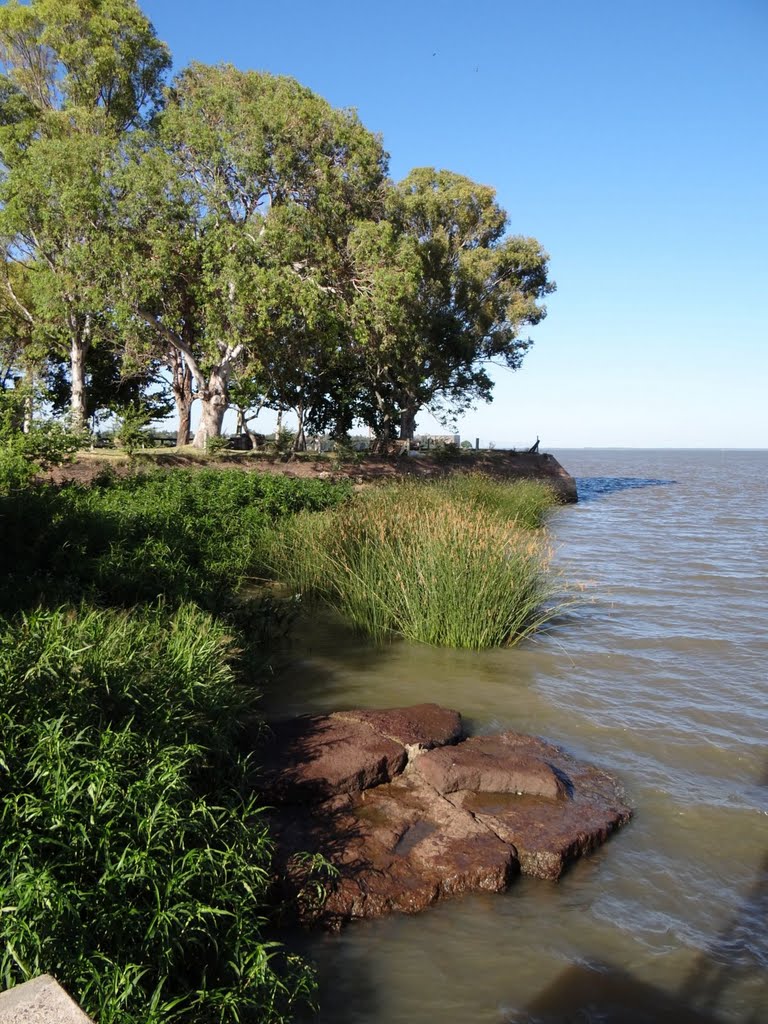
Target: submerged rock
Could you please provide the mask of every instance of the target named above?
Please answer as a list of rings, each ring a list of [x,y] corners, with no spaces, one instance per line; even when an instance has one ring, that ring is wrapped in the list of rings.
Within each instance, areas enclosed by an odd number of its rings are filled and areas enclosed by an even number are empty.
[[[278,842],[278,867],[291,895],[298,896],[304,918],[335,929],[351,919],[380,916],[395,911],[415,913],[443,898],[473,891],[504,891],[519,872],[556,880],[570,861],[594,849],[632,816],[618,783],[604,771],[577,760],[542,739],[511,732],[462,740],[461,715],[434,704],[380,711],[352,711],[297,719],[276,727],[263,774],[264,795],[275,804],[273,823]],[[306,899],[308,891],[315,894],[305,853],[320,853],[336,870],[320,899]]]

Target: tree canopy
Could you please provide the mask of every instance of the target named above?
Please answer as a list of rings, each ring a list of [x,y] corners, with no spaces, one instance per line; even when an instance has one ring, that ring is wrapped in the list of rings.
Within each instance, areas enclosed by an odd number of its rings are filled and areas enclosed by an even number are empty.
[[[445,420],[493,394],[489,363],[518,369],[532,341],[525,332],[546,314],[542,300],[554,287],[547,277],[547,255],[535,239],[511,235],[493,189],[450,171],[418,167],[396,184],[387,175],[387,153],[353,110],[339,110],[292,78],[193,62],[168,85],[169,53],[134,0],[13,0],[0,9],[0,238],[4,247],[3,300],[8,325],[15,324],[13,352],[35,340],[59,366],[65,359],[72,422],[81,427],[90,408],[87,385],[120,377],[130,365],[135,379],[150,379],[149,366],[163,367],[176,402],[180,443],[187,439],[192,402],[202,405],[196,445],[218,435],[233,397],[240,410],[268,407],[297,414],[299,446],[308,428],[343,435],[358,420],[370,427],[380,443],[413,436],[418,412],[425,407]]]

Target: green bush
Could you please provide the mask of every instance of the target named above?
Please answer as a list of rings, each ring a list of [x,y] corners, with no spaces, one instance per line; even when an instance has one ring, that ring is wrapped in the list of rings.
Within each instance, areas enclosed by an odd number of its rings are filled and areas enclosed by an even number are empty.
[[[26,392],[0,389],[0,497],[28,486],[40,469],[46,469],[67,461],[83,442],[83,437],[55,421],[36,421],[32,423],[28,432],[24,433],[20,427],[24,416],[23,402]]]
[[[314,980],[305,963],[287,955],[266,936],[271,846],[260,811],[253,800],[250,764],[237,754],[239,731],[254,729],[253,694],[237,684],[231,665],[233,646],[222,626],[196,608],[182,606],[171,616],[161,607],[125,613],[90,609],[39,611],[0,624],[0,953],[0,982],[5,988],[43,972],[52,972],[101,1024],[277,1022],[311,994]]]
[[[151,417],[149,412],[137,404],[131,404],[123,409],[118,419],[118,426],[114,433],[114,441],[116,446],[130,455],[134,454],[141,449],[147,447],[150,442],[148,427]]]
[[[527,486],[495,484],[492,480],[461,478],[433,485],[407,483],[362,493],[353,503],[321,516],[299,516],[285,526],[274,549],[274,570],[300,591],[317,595],[378,640],[394,632],[408,639],[441,646],[476,648],[516,643],[544,623],[551,612],[546,602],[550,595],[545,541],[526,526],[552,501],[545,491],[538,491],[539,513],[532,515],[533,498]]]
[[[450,502],[460,503],[473,508],[481,508],[519,526],[534,529],[543,525],[549,512],[557,500],[553,491],[547,484],[533,480],[519,480],[512,483],[479,473],[459,474],[446,477],[433,485],[436,493]]]
[[[0,559],[7,571],[0,579],[0,610],[88,598],[100,603],[125,606],[162,597],[172,603],[191,600],[212,611],[221,609],[248,577],[265,571],[273,526],[298,511],[321,511],[347,499],[349,485],[227,470],[171,470],[118,479],[106,475],[89,488],[75,485],[22,491],[0,499],[0,517],[4,538]]]

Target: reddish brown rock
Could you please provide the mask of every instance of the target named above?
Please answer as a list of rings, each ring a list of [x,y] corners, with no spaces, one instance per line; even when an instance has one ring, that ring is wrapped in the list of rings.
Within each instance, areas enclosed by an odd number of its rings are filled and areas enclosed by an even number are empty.
[[[541,758],[549,763],[567,787],[568,798],[543,805],[541,800],[529,795],[464,791],[452,794],[447,798],[458,807],[470,811],[478,821],[488,826],[499,838],[515,846],[522,873],[548,879],[557,879],[568,863],[600,846],[617,828],[629,821],[631,812],[616,781],[602,770],[573,758],[561,749],[541,739],[516,733],[507,733],[495,738],[521,757]]]
[[[394,781],[357,794],[340,797],[322,804],[312,816],[299,823],[278,819],[277,830],[290,875],[293,869],[291,854],[303,848],[321,852],[339,871],[322,906],[304,906],[304,916],[334,929],[348,920],[381,916],[396,911],[415,914],[443,898],[473,891],[503,892],[519,870],[514,850],[468,814],[436,793],[432,787],[417,778],[402,776]],[[295,878],[304,882],[301,860]]]
[[[505,742],[504,736],[483,736],[469,739],[456,746],[429,751],[412,768],[443,795],[462,790],[508,794],[525,794],[552,799],[567,797],[567,785],[540,751],[523,749]]]
[[[305,716],[273,727],[273,742],[265,750],[266,758],[261,777],[262,787],[272,801],[283,803],[315,803],[339,794],[358,792],[389,780],[402,771],[408,759],[404,746],[382,736],[364,723],[327,716]]]
[[[461,716],[457,711],[443,708],[433,702],[404,708],[377,710],[362,709],[335,713],[332,717],[366,723],[382,735],[404,745],[413,753],[455,743],[463,736]]]
[[[458,714],[426,704],[418,707],[375,712],[357,711],[302,718],[277,727],[263,776],[266,795],[279,805],[272,817],[278,845],[277,868],[306,920],[317,920],[334,929],[349,919],[422,910],[441,898],[475,890],[502,891],[518,871],[544,878],[556,879],[570,860],[591,851],[631,816],[617,783],[602,770],[580,762],[546,741],[516,733],[479,737],[425,751],[409,762],[407,750],[418,753],[431,745],[455,743],[461,725]],[[321,853],[337,872],[320,902],[303,853]]]

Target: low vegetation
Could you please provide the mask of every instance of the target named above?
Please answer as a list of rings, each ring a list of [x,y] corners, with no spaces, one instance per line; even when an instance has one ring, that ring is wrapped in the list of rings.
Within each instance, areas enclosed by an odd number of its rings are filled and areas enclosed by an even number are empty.
[[[254,652],[283,625],[274,602],[240,599],[236,589],[261,558],[264,540],[292,512],[325,509],[347,496],[345,487],[232,472],[176,472],[121,479],[105,477],[93,487],[15,489],[0,499],[5,573],[0,578],[0,800],[0,987],[6,988],[43,972],[52,972],[100,1024],[231,1024],[284,1021],[314,990],[312,969],[271,939],[270,840],[254,791],[252,765],[242,752],[251,748],[260,728],[251,678],[259,671]]]
[[[303,592],[317,596],[378,640],[394,633],[416,642],[472,649],[517,643],[547,620],[549,594],[546,544],[531,528],[540,525],[554,498],[545,486],[528,482],[511,485],[480,476],[454,477],[432,485],[406,483],[365,492],[355,500],[321,516],[298,516],[287,525],[274,549],[276,572]]]
[[[246,576],[263,568],[274,525],[297,511],[318,512],[344,500],[350,492],[349,485],[223,470],[157,471],[118,479],[105,473],[94,485],[20,490],[2,501],[3,548],[0,559],[8,563],[0,589],[0,610],[88,598],[100,604],[126,606],[162,598],[170,604],[188,600],[217,613],[239,603],[235,597]]]
[[[0,904],[3,910],[0,979],[3,988],[46,971],[54,974],[101,1024],[159,1024],[163,1022],[277,1021],[312,989],[312,974],[300,960],[286,956],[266,935],[271,848],[266,828],[253,797],[250,763],[238,754],[237,733],[254,718],[253,694],[238,683],[232,668],[233,644],[221,624],[192,606],[183,606],[170,615],[162,606],[127,613],[95,609],[40,610],[0,623],[1,754],[0,759]]]
[[[155,471],[123,478],[105,474],[92,486],[16,487],[0,498],[4,569],[0,582],[0,984],[5,988],[44,972],[52,972],[100,1024],[278,1024],[313,997],[312,967],[274,941],[270,837],[257,799],[250,755],[261,728],[254,685],[261,662],[296,603],[246,596],[250,577],[271,574],[329,603],[378,640],[395,634],[426,643],[466,647],[515,643],[547,618],[546,545],[537,529],[553,499],[547,488],[533,484],[506,485],[483,477],[454,477],[435,484],[403,483],[353,494],[350,485],[224,470]]]

